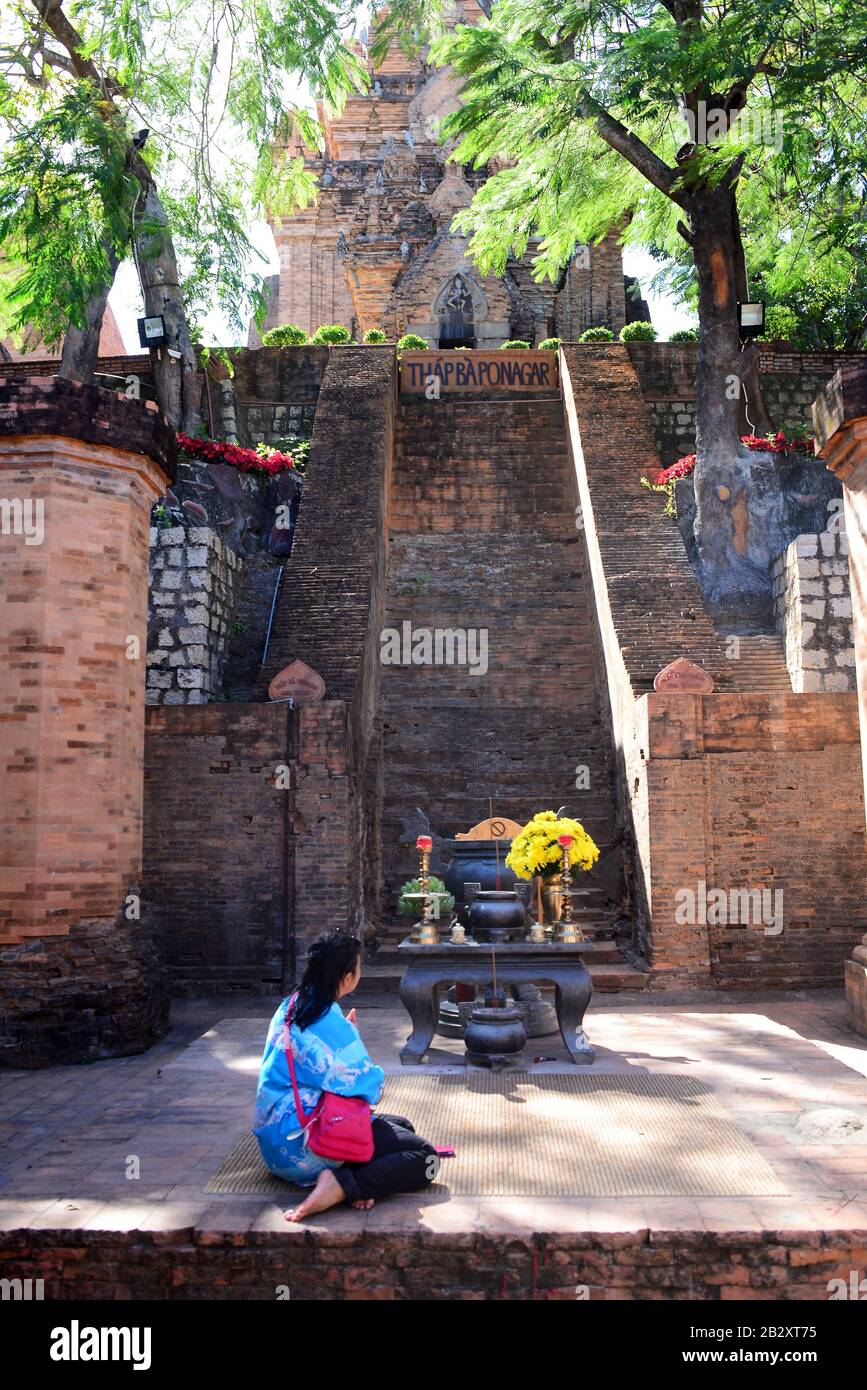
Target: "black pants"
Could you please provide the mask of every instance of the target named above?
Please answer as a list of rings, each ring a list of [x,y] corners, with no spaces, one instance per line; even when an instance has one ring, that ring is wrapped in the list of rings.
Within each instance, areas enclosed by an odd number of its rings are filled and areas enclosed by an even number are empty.
[[[418,1136],[409,1120],[394,1115],[376,1115],[372,1120],[374,1155],[367,1163],[345,1163],[333,1170],[346,1195],[347,1202],[379,1198],[392,1194],[417,1191],[435,1180],[439,1162],[435,1147]]]

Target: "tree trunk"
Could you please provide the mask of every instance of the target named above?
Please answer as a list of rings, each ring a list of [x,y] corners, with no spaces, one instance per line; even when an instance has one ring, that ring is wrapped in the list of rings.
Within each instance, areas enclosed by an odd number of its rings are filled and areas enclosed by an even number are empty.
[[[93,383],[98,357],[99,343],[108,297],[120,260],[119,256],[112,250],[106,250],[110,273],[110,280],[102,290],[88,302],[85,312],[85,323],[83,327],[70,323],[63,341],[60,366],[57,375],[70,380],[83,383]]]
[[[199,428],[201,403],[201,384],[195,351],[190,335],[180,287],[176,257],[166,214],[153,181],[149,179],[144,185],[136,218],[135,237],[136,259],[147,316],[163,316],[167,340],[166,346],[150,349],[157,401],[171,424],[189,434],[195,434]]]
[[[739,432],[766,435],[772,427],[762,390],[758,362],[758,352],[753,345],[753,350],[743,354],[741,393],[739,415]],[[745,301],[749,299],[748,277],[738,212],[735,204],[734,211],[736,293],[738,300]]]
[[[724,184],[713,189],[701,188],[691,193],[687,207],[691,219],[692,245],[698,280],[700,332],[696,374],[697,462],[694,476],[696,504],[695,534],[703,590],[712,613],[721,623],[741,626],[747,597],[755,594],[763,578],[749,560],[749,491],[744,467],[738,456],[742,361],[737,320],[739,266],[742,253],[734,189]]]

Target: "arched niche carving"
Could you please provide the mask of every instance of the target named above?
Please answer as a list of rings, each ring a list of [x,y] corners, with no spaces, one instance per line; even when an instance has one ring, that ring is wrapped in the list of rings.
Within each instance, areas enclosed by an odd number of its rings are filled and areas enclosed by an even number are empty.
[[[436,296],[433,307],[432,319],[438,326],[439,347],[462,346],[474,347],[477,334],[477,326],[487,320],[488,313],[487,302],[479,285],[466,271],[458,269],[454,271]]]

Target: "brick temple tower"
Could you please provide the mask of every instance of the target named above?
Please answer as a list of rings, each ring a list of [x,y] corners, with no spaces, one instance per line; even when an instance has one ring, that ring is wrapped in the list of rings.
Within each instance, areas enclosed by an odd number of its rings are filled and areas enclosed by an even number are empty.
[[[434,346],[496,347],[512,336],[535,343],[553,334],[573,341],[588,327],[605,324],[617,334],[628,317],[620,248],[614,236],[594,247],[579,247],[559,284],[533,282],[529,255],[509,262],[503,277],[483,276],[468,256],[468,239],[451,231],[452,220],[490,173],[445,163],[451,148],[438,143],[439,123],[458,106],[458,81],[448,69],[436,69],[393,46],[378,69],[369,63],[371,85],[365,94],[350,97],[338,120],[318,111],[326,136],[322,156],[305,149],[296,135],[286,148],[286,158],[301,155],[320,183],[316,203],[291,215],[270,218],[282,269],[271,281],[267,327],[294,322],[311,333],[322,323],[343,323],[359,339],[370,328],[383,328],[391,338],[408,331],[423,335]],[[453,22],[476,22],[482,12],[475,0],[456,0]],[[258,346],[259,336],[253,328],[249,343]]]

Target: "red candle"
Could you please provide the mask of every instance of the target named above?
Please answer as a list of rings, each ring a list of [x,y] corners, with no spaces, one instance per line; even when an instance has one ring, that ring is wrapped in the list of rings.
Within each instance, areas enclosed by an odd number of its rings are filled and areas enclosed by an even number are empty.
[[[432,836],[421,835],[417,838],[416,847],[421,851],[429,851],[432,847]]]

